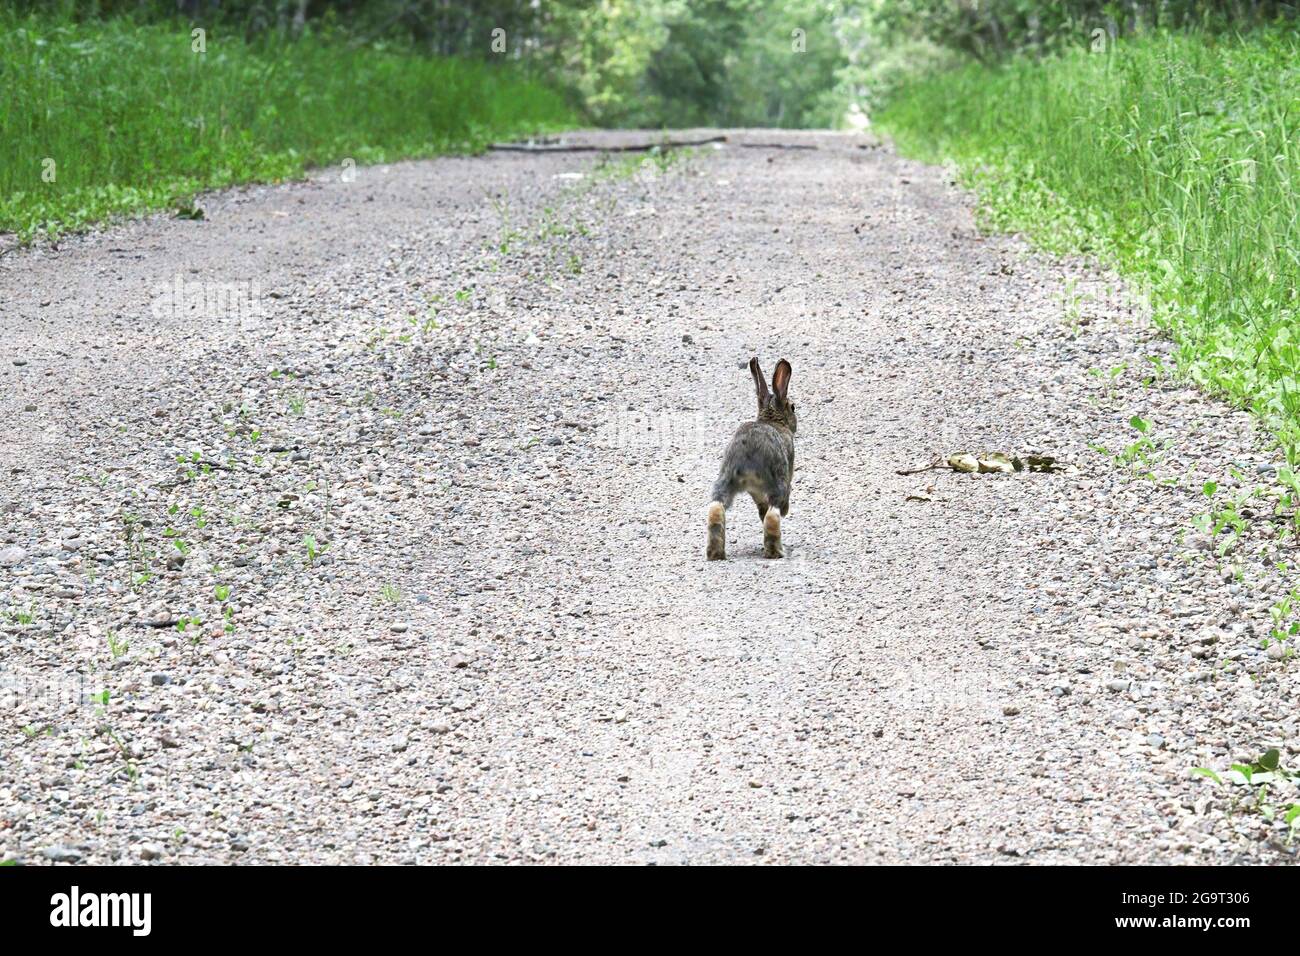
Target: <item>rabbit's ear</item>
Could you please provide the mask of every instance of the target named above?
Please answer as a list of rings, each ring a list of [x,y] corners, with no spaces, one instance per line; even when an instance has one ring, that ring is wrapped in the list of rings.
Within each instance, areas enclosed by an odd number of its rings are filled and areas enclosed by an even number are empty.
[[[792,369],[790,364],[786,359],[781,359],[778,363],[775,369],[773,379],[773,390],[777,396],[783,401],[787,398],[788,387]]]
[[[758,402],[760,410],[764,407],[770,397],[770,393],[766,381],[765,377],[759,365],[757,357],[752,357],[748,366],[755,383]]]

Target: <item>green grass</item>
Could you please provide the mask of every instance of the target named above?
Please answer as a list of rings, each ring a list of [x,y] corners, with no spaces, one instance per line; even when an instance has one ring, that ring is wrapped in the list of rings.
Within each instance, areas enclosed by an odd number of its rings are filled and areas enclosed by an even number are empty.
[[[0,232],[16,233],[21,240],[83,228],[113,216],[185,204],[197,191],[251,181],[278,181],[349,158],[360,164],[481,149],[490,140],[569,125],[574,121],[561,96],[508,65],[433,58],[349,46],[345,40],[313,37],[248,44],[236,36],[210,31],[204,53],[194,53],[188,25],[147,23],[118,19],[78,23],[0,13]]]
[[[1105,53],[1076,52],[1040,61],[1017,60],[998,67],[969,67],[916,80],[897,94],[875,120],[905,152],[932,160],[953,159],[979,193],[987,226],[1022,232],[1050,250],[1088,252],[1111,264],[1149,296],[1156,320],[1176,341],[1181,370],[1203,387],[1257,411],[1278,436],[1294,470],[1300,451],[1300,331],[1300,38],[1295,31],[1268,30],[1228,39],[1182,34],[1145,37],[1122,42]]]

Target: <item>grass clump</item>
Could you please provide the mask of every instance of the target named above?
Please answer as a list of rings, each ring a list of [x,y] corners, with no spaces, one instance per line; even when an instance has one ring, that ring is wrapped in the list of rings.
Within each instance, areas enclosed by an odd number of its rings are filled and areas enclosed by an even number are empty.
[[[491,140],[566,126],[574,121],[561,96],[510,66],[357,47],[326,34],[290,40],[275,34],[251,43],[218,29],[197,37],[185,23],[143,23],[121,18],[81,21],[0,12],[0,144],[0,232],[16,233],[20,240],[82,228],[113,216],[169,207],[187,208],[196,191],[255,181],[276,181],[299,176],[308,168],[349,160],[366,163],[478,150]]]
[[[919,79],[899,91],[876,119],[904,151],[932,160],[953,159],[979,193],[987,226],[1023,232],[1049,250],[1089,252],[1110,263],[1148,294],[1157,321],[1174,338],[1182,371],[1199,385],[1257,411],[1280,439],[1292,471],[1300,464],[1300,327],[1300,35],[1293,30],[1263,30],[1228,39],[1181,33],[1139,37],[1109,44],[1103,52],[1072,51],[1042,60],[1017,59],[998,66],[969,66]]]

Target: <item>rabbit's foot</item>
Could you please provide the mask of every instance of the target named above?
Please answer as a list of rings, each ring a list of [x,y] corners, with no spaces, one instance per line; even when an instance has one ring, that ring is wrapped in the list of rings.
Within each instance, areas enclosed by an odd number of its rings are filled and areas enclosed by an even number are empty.
[[[721,502],[715,501],[709,505],[707,523],[708,535],[706,555],[709,560],[725,560],[725,508]]]
[[[779,510],[774,507],[769,507],[763,520],[764,532],[764,556],[768,558],[784,558],[784,551],[781,540],[781,518]]]

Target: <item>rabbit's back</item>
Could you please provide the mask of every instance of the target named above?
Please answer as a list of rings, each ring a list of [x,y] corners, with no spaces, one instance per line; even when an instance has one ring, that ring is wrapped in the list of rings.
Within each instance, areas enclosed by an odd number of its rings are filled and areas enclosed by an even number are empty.
[[[727,448],[713,498],[728,503],[737,492],[745,491],[759,500],[776,503],[782,501],[787,497],[793,465],[793,437],[788,430],[767,422],[760,421],[743,424],[736,432]]]

